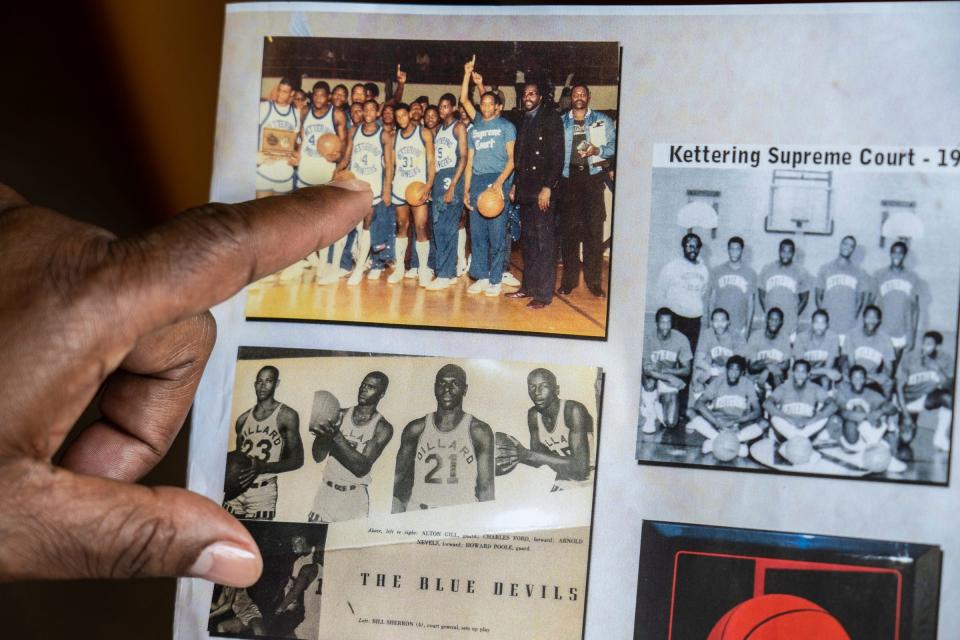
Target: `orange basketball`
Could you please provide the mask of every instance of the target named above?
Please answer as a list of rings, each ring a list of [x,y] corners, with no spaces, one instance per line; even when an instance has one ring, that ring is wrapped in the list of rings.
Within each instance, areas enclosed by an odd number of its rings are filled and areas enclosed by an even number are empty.
[[[503,211],[505,203],[501,189],[489,188],[481,193],[477,199],[477,208],[479,213],[487,218],[492,218],[496,217]]]
[[[429,192],[425,183],[418,181],[414,181],[409,184],[406,189],[404,194],[406,202],[411,206],[419,206],[425,203],[429,194]]]
[[[804,598],[783,594],[767,594],[750,599],[735,606],[715,624],[707,640],[813,640],[850,640],[849,636],[837,620],[820,606]]]
[[[320,155],[326,159],[333,162],[339,159],[341,148],[340,138],[335,133],[327,133],[320,136],[317,141],[317,150]]]

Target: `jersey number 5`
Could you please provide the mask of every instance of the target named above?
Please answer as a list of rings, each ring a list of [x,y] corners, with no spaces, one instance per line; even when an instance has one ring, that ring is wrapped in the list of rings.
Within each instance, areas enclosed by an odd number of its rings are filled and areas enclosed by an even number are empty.
[[[442,476],[442,469],[444,465],[444,459],[439,455],[434,453],[427,456],[424,461],[428,464],[434,464],[434,467],[428,471],[424,477],[424,482],[428,484],[441,484],[445,481],[440,476]],[[447,484],[454,484],[458,483],[457,470],[457,454],[450,454],[447,458],[449,461],[449,472],[446,481]]]

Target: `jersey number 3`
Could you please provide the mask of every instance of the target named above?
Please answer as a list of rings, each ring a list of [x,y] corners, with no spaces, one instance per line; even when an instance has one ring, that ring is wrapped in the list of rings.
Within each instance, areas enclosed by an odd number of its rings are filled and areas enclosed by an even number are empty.
[[[424,482],[428,484],[442,484],[444,481],[442,477],[443,474],[444,458],[433,452],[424,459],[427,464],[434,464],[433,468],[428,471],[424,477]],[[448,484],[454,484],[458,483],[457,470],[457,454],[450,454],[447,458],[449,461],[449,472],[445,482]]]

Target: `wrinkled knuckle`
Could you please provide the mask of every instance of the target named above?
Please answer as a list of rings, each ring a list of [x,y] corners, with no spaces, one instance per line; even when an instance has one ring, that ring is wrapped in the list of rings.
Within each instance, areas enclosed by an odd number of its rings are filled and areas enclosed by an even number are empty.
[[[171,516],[152,514],[144,519],[136,516],[126,518],[116,527],[113,533],[114,544],[98,563],[102,570],[99,574],[111,578],[132,578],[171,571],[176,564],[176,559],[171,557],[171,551],[176,537],[177,529]]]
[[[250,221],[241,208],[233,204],[219,203],[210,203],[197,208],[179,218],[189,227],[191,232],[206,245],[220,245],[231,248],[242,248],[246,246],[253,234]]]

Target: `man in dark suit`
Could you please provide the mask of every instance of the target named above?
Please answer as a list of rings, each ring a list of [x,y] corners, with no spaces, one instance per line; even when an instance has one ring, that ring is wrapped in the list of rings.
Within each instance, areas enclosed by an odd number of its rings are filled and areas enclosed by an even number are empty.
[[[531,298],[527,307],[533,310],[544,308],[552,302],[555,279],[555,231],[556,189],[561,177],[564,148],[564,130],[559,114],[542,103],[541,86],[536,82],[525,82],[521,100],[524,114],[518,133],[515,149],[515,180],[510,195],[512,200],[519,202],[521,217],[521,242],[524,265],[522,285],[518,291],[507,295],[508,298]]]

